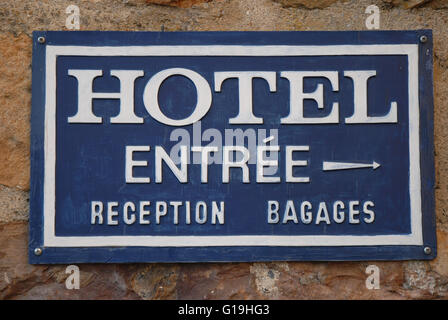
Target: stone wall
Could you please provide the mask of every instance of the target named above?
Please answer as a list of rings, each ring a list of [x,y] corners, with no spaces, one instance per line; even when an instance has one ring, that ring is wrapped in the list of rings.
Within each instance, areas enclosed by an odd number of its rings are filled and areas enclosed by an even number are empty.
[[[274,299],[445,299],[448,295],[448,140],[448,84],[448,0],[215,0],[91,0],[87,1],[40,0],[0,0],[0,299],[80,299]],[[381,9],[381,30],[432,28],[434,33],[435,146],[436,152],[436,202],[438,249],[438,258],[432,261],[374,262],[381,270],[381,289],[368,291],[365,286],[365,269],[371,262],[316,263],[306,262],[254,263],[165,264],[81,265],[81,290],[67,290],[65,286],[65,266],[31,266],[27,261],[29,182],[29,155],[31,80],[31,34],[33,30],[65,30],[66,7],[71,4],[79,5],[81,30],[139,30],[164,31],[241,30],[365,30],[365,8],[373,3]]]

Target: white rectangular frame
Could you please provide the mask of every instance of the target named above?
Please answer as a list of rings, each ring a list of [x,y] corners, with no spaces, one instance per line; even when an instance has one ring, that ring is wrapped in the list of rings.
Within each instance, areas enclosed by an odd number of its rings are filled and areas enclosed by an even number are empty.
[[[44,242],[44,247],[115,247],[119,246],[136,247],[197,247],[230,246],[285,246],[292,247],[315,246],[366,246],[389,245],[423,245],[420,170],[419,112],[418,61],[418,44],[389,44],[385,45],[350,45],[304,46],[287,45],[271,46],[216,45],[186,46],[58,46],[46,45],[45,122],[44,145]],[[346,56],[349,55],[408,55],[409,145],[409,157],[410,161],[409,180],[411,219],[411,233],[403,235],[377,235],[361,236],[341,235],[323,236],[317,235],[299,236],[259,235],[217,236],[77,236],[63,237],[55,235],[55,184],[56,150],[56,66],[57,56]]]

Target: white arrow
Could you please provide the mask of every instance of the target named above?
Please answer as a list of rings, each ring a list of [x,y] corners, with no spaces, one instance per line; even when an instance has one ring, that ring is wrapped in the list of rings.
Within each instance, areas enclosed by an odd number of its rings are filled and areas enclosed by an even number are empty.
[[[371,168],[376,169],[381,165],[375,161],[371,164],[356,163],[336,162],[325,162],[324,160],[323,165],[323,171],[328,171],[339,170],[350,169],[367,168]]]

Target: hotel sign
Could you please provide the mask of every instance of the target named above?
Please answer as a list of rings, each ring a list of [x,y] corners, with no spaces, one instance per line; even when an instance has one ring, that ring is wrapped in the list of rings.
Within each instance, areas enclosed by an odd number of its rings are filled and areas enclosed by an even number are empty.
[[[105,32],[34,32],[33,50],[30,251],[30,263],[247,261],[280,260],[368,260],[429,259],[435,257],[432,65],[432,33],[427,30],[414,31],[340,32],[207,32],[203,33]]]

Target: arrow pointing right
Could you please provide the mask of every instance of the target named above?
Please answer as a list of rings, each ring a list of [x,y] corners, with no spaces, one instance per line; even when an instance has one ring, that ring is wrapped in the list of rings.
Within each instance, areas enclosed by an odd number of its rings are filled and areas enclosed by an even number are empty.
[[[380,164],[374,161],[371,164],[359,163],[337,162],[325,161],[323,163],[323,171],[345,170],[348,169],[369,168],[377,169],[380,165]]]

